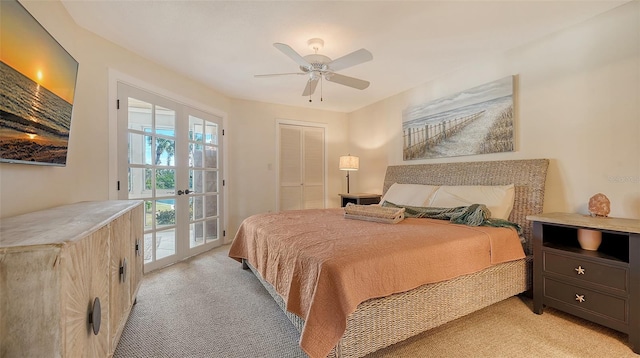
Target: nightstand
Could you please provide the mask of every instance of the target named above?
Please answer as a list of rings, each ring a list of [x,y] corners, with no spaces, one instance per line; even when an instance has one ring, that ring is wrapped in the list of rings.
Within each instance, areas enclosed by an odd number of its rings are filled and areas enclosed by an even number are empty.
[[[359,205],[365,205],[376,204],[380,202],[381,196],[380,194],[356,193],[354,194],[339,194],[341,197],[341,205],[343,208],[346,204],[350,202]]]
[[[535,313],[542,314],[545,305],[574,315],[628,334],[630,344],[634,352],[640,353],[640,220],[613,218],[596,218],[584,215],[565,213],[550,213],[526,217],[533,222],[534,279],[533,283],[534,299],[533,309]],[[578,229],[587,229],[601,232],[602,242],[596,251],[582,249],[578,241]]]

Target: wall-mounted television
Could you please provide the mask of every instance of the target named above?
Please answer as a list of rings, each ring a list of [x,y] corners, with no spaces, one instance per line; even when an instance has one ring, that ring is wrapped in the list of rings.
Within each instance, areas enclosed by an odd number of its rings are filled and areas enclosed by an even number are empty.
[[[73,104],[78,68],[78,63],[17,0],[0,0],[0,162],[62,166],[66,165]]]

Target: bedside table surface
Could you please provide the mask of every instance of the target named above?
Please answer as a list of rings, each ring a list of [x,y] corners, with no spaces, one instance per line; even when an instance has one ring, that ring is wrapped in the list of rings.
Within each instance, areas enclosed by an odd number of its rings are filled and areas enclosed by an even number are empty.
[[[631,233],[640,233],[640,220],[632,219],[608,217],[592,217],[588,215],[584,215],[575,213],[565,213],[558,212],[554,213],[548,213],[537,215],[530,215],[526,217],[527,220],[548,223],[579,226],[589,228],[615,231]]]
[[[342,196],[340,197],[352,199],[365,198],[377,198],[381,197],[381,194],[361,193],[343,193],[338,195]]]

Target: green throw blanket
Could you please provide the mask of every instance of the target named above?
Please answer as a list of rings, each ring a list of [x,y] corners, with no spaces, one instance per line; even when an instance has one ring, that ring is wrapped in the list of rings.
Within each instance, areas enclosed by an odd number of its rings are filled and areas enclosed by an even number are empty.
[[[401,208],[405,208],[405,217],[412,218],[430,218],[435,219],[448,220],[453,223],[474,226],[509,227],[516,230],[522,242],[524,243],[524,239],[522,235],[522,229],[519,224],[505,220],[490,217],[490,210],[483,204],[473,204],[469,206],[464,206],[452,208],[422,207],[407,206],[399,205],[386,201],[381,205],[385,207]]]

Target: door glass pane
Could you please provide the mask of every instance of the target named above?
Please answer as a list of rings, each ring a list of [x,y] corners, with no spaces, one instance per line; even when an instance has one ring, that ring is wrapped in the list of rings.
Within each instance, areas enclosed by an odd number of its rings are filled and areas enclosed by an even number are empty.
[[[128,159],[130,164],[135,164],[139,165],[146,164],[151,164],[147,154],[146,153],[151,151],[151,143],[152,137],[136,133],[129,133],[128,152]]]
[[[218,184],[217,180],[218,176],[218,172],[209,170],[208,171],[200,170],[195,170],[191,169],[190,172],[190,176],[189,189],[196,193],[200,193],[217,192]]]
[[[148,169],[144,168],[133,168],[129,167],[129,180],[128,184],[129,188],[129,198],[132,199],[150,198],[152,195],[152,188],[150,180],[148,182],[146,173]]]
[[[203,120],[199,118],[193,116],[189,116],[189,140],[197,142],[202,142],[204,138],[204,131]]]
[[[203,202],[204,200],[202,196],[197,196],[193,197],[190,197],[189,199],[190,217],[191,221],[199,220],[200,219],[204,218],[203,207]]]
[[[172,137],[175,136],[175,111],[170,109],[159,106],[156,106],[156,121],[155,125],[156,133]]]
[[[208,220],[191,223],[190,228],[190,247],[192,248],[218,239],[218,219],[211,219]]]
[[[206,122],[205,138],[205,142],[209,144],[212,144],[217,145],[218,143],[218,139],[217,135],[218,131],[218,127],[216,123]]]
[[[190,143],[189,147],[190,153],[189,164],[190,162],[190,167],[195,167],[199,168],[203,167],[204,160],[203,159],[203,151],[202,153],[203,146],[199,144]]]
[[[192,223],[190,226],[190,247],[192,248],[204,244],[204,223],[202,222],[198,222],[196,223]]]
[[[153,229],[153,223],[154,213],[155,211],[153,207],[153,201],[144,201],[145,209],[144,230],[147,231]],[[145,253],[147,252],[145,249]]]
[[[152,127],[152,104],[133,98],[129,97],[128,100],[128,129],[138,130],[142,131],[144,128],[148,128]]]
[[[191,190],[198,193],[203,193],[203,182],[204,178],[203,176],[203,172],[199,170],[190,170],[190,190]]]
[[[156,260],[169,256],[176,254],[176,245],[175,228],[159,231],[157,231],[155,235],[156,237]]]
[[[156,174],[155,179],[156,195],[166,195],[175,193],[175,169],[155,169]]]
[[[205,182],[206,192],[217,192],[218,190],[218,172],[216,171],[206,171],[204,177],[205,175]]]
[[[218,219],[214,219],[212,220],[208,220],[204,223],[206,223],[206,237],[205,235],[206,242],[209,242],[217,239],[218,237]]]
[[[158,228],[175,225],[176,223],[175,199],[160,199],[155,202],[156,208],[155,216],[156,222],[156,228]]]
[[[217,204],[217,200],[218,196],[217,195],[214,195],[210,196],[206,196],[205,199],[205,213],[206,217],[210,217],[218,215],[217,214],[217,209],[218,205]]]
[[[144,259],[145,263],[147,263],[153,261],[153,255],[155,252],[155,250],[152,250],[153,245],[153,241],[154,233],[148,233],[144,235]]]
[[[175,154],[175,140],[166,139],[166,138],[157,137],[156,142],[154,154],[154,164],[158,166],[171,166],[175,164],[173,162]]]
[[[205,166],[208,168],[217,168],[217,157],[218,153],[217,151],[217,147],[211,146],[206,146],[205,149],[204,153],[205,157]]]

